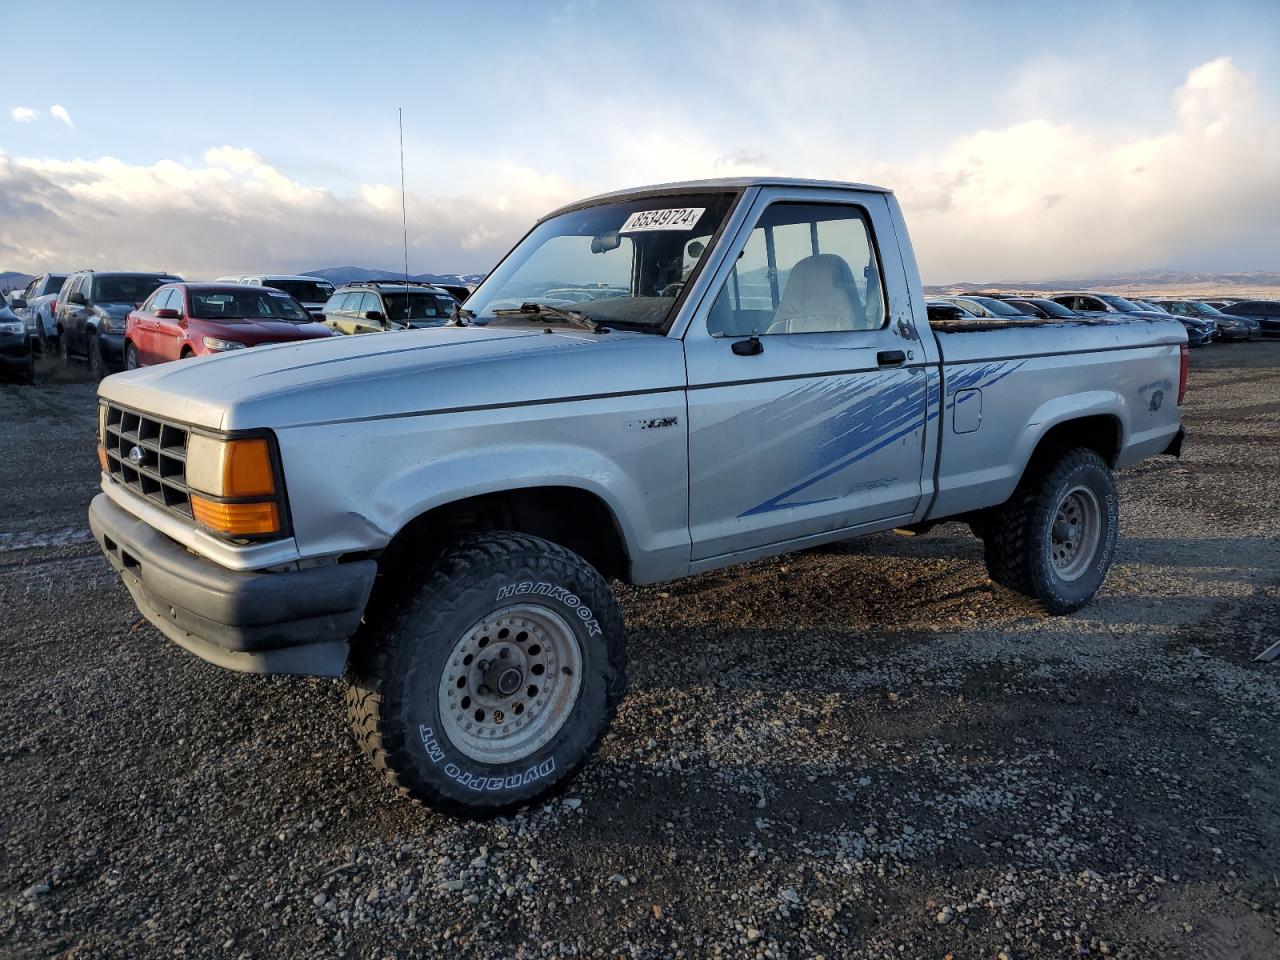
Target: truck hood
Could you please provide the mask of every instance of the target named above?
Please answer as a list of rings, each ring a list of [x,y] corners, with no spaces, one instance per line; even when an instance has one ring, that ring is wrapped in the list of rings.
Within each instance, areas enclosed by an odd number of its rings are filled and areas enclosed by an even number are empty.
[[[600,335],[572,330],[545,333],[541,327],[447,327],[346,336],[266,346],[149,367],[106,377],[98,391],[103,398],[159,417],[218,430],[271,428],[416,415],[684,387],[683,349],[679,340],[650,334],[617,332]]]

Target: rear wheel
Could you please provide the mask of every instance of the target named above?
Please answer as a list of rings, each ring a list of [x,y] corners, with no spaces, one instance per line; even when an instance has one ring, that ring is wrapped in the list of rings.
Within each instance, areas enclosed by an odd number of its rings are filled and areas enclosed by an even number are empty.
[[[483,817],[527,804],[562,788],[595,750],[612,721],[625,686],[626,656],[622,616],[603,578],[581,558],[556,544],[523,534],[498,532],[471,536],[445,550],[424,583],[390,616],[387,631],[356,638],[352,649],[347,700],[352,728],[365,753],[401,793],[443,812]]]
[[[41,354],[46,357],[51,356],[53,349],[53,340],[47,332],[43,318],[37,318],[37,333]]]
[[[1071,449],[1048,463],[1030,471],[1008,502],[994,510],[984,529],[985,562],[992,581],[1037,602],[1046,612],[1058,614],[1075,611],[1091,600],[1103,583],[1113,557],[1118,530],[1118,505],[1113,476],[1105,461],[1092,449]]]

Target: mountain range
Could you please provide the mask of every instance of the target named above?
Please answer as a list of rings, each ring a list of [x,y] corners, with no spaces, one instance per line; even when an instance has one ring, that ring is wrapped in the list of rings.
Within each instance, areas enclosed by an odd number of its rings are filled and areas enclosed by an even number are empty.
[[[388,280],[404,279],[404,271],[392,271],[354,266],[337,266],[301,271],[304,275],[324,278],[336,285],[359,281]],[[411,276],[411,280],[428,283],[443,283],[473,285],[477,284],[484,278],[485,274],[445,274],[425,273]]]
[[[1180,291],[1189,294],[1199,293],[1207,296],[1214,292],[1225,296],[1274,298],[1280,293],[1280,272],[1257,271],[1234,273],[1220,273],[1166,270],[1095,275],[1054,280],[966,282],[925,286],[925,293],[933,295],[953,295],[988,290],[1052,291],[1097,289],[1121,293],[1157,292],[1172,295]]]

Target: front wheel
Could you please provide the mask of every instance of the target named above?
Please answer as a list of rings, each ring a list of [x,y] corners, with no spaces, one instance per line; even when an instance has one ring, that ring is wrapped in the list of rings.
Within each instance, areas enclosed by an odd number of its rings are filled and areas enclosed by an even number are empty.
[[[71,365],[71,360],[67,335],[64,330],[58,337],[59,352],[61,361],[64,367]]]
[[[1094,450],[1073,449],[1037,469],[1030,470],[1008,502],[994,510],[984,529],[985,564],[993,582],[1037,602],[1049,614],[1071,613],[1090,601],[1103,583],[1114,554],[1118,530],[1118,501],[1111,469]]]
[[[445,550],[424,583],[391,615],[386,635],[357,637],[349,664],[348,713],[357,740],[370,759],[403,794],[443,812],[481,817],[507,811],[537,800],[564,786],[596,749],[612,721],[625,687],[626,657],[622,616],[604,579],[580,557],[553,543],[523,534],[498,532],[471,536]]]
[[[125,370],[135,370],[140,366],[138,355],[135,345],[131,342],[127,342],[125,349]]]
[[[105,364],[102,354],[100,341],[96,335],[90,335],[88,345],[88,362],[90,374],[93,380],[100,380],[106,375]]]

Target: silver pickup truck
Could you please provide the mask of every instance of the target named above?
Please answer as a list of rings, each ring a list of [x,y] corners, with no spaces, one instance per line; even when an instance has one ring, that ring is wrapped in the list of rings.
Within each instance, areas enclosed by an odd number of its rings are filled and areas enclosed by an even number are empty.
[[[608,581],[650,584],[877,531],[962,520],[983,540],[990,579],[1056,615],[1075,611],[1098,591],[1112,559],[1119,524],[1113,469],[1181,449],[1180,408],[1187,375],[1186,332],[1175,319],[1109,322],[957,321],[931,326],[905,222],[891,191],[849,183],[737,178],[657,186],[593,197],[547,215],[512,249],[445,328],[264,347],[109,376],[100,387],[99,438],[102,490],[89,509],[92,531],[146,617],[173,642],[217,665],[252,672],[347,676],[350,719],[363,750],[401,792],[441,810],[477,815],[515,808],[562,786],[597,748],[625,691],[625,630]]]

